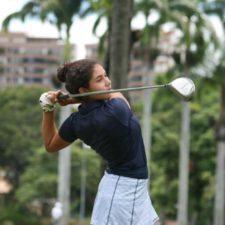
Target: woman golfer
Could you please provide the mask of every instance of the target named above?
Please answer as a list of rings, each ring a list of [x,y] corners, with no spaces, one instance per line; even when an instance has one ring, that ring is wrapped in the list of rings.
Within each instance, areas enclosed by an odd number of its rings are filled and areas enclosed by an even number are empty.
[[[148,191],[148,174],[145,151],[139,123],[132,113],[128,102],[121,93],[102,94],[74,99],[59,100],[58,97],[63,93],[60,91],[51,91],[41,95],[40,102],[43,110],[42,133],[47,152],[55,152],[66,147],[77,139],[81,139],[86,144],[90,146],[108,162],[108,167],[99,185],[97,194],[94,205],[91,221],[91,225],[152,225],[158,223],[158,217],[152,205]],[[60,82],[65,82],[66,89],[69,93],[74,94],[95,91],[103,91],[111,89],[111,82],[104,69],[99,63],[86,59],[68,63],[58,69],[57,76]],[[54,106],[57,101],[61,106],[73,103],[80,103],[78,111],[73,113],[66,119],[58,130],[55,125],[54,118]]]

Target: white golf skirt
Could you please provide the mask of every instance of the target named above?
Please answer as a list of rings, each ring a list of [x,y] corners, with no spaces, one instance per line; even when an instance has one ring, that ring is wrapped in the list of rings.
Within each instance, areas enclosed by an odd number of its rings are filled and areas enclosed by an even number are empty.
[[[148,180],[146,179],[137,179],[126,177],[109,174],[105,173],[100,183],[98,188],[98,192],[96,197],[91,220],[91,225],[152,225],[159,220],[158,216],[153,207],[147,190]]]

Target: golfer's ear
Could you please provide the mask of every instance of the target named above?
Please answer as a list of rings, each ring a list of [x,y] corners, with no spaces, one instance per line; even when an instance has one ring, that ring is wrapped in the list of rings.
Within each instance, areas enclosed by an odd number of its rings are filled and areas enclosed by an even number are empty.
[[[82,87],[80,87],[79,90],[80,95],[81,94],[89,91],[87,90],[89,89]]]

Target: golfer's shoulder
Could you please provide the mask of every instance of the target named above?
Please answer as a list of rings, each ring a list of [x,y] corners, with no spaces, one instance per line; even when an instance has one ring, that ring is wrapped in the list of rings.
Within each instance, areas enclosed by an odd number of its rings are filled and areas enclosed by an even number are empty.
[[[124,101],[130,109],[130,105],[128,101],[122,93],[118,92],[115,93],[111,93],[110,96],[110,100],[115,99],[122,99],[124,104]]]
[[[128,105],[124,99],[119,97],[118,98],[114,98],[108,101],[107,101],[106,105],[106,109],[108,113],[109,113],[115,117],[120,121],[127,120],[127,118],[131,116],[131,111]]]
[[[107,101],[107,105],[110,107],[114,110],[126,110],[130,111],[130,108],[124,98],[118,97],[117,98],[113,98]]]

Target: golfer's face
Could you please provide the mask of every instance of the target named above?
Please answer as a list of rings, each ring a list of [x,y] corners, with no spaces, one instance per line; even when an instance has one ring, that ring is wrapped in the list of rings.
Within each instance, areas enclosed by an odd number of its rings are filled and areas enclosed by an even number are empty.
[[[89,91],[103,91],[110,90],[111,88],[111,82],[106,73],[104,69],[101,65],[97,64],[94,67],[92,77],[90,81],[89,82]],[[100,94],[102,95],[91,96],[89,97],[93,100],[105,100],[109,98],[110,96],[110,94]]]

